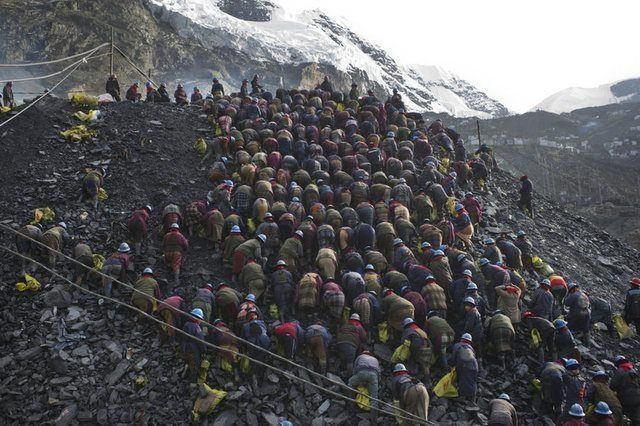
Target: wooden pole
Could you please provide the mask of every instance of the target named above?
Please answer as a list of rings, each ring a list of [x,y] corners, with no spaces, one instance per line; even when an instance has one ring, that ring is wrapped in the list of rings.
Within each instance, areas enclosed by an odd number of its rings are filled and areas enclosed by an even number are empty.
[[[110,75],[114,75],[114,30],[112,26],[111,29],[111,33],[110,52]]]
[[[480,126],[478,118],[476,121],[477,126],[477,130],[478,144],[480,147],[481,143],[481,139]]]

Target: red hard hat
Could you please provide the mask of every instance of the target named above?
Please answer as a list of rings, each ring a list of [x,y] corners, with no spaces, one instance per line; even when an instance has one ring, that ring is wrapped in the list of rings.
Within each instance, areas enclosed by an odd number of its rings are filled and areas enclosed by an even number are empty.
[[[634,286],[640,286],[640,278],[636,277],[635,277],[630,280],[630,284]]]

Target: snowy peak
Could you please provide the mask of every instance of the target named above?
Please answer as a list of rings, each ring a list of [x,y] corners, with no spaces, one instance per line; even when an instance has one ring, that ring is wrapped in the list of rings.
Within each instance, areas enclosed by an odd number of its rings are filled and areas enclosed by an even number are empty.
[[[409,109],[421,112],[430,111],[460,116],[497,117],[507,115],[508,111],[502,104],[492,99],[469,83],[436,66],[415,66],[410,68],[399,63],[383,49],[349,29],[348,24],[317,9],[291,13],[272,0],[147,0],[149,8],[157,19],[170,25],[177,34],[206,48],[235,52],[236,61],[241,55],[262,64],[261,68],[247,71],[261,73],[268,88],[284,79],[291,85],[307,87],[318,83],[324,74],[330,75],[337,89],[348,91],[352,81],[364,88],[372,88],[383,100],[394,88],[399,91]],[[243,75],[230,75],[227,82],[234,86]],[[297,73],[296,81],[290,81],[293,73]],[[230,60],[234,62],[234,55],[229,55]]]
[[[571,87],[556,93],[548,97],[531,109],[532,111],[541,110],[557,113],[561,113],[570,112],[577,109],[619,103],[640,102],[640,78],[634,78],[601,85],[596,87],[589,88]]]

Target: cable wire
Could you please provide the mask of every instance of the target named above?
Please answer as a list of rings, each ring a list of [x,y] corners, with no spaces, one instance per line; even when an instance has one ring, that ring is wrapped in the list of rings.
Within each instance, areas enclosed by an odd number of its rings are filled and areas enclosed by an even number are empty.
[[[100,47],[93,49],[95,50],[80,60],[74,63],[75,67],[57,83],[47,91],[27,105],[27,106],[11,117],[5,121],[0,124],[0,128],[6,125],[13,120],[29,109],[45,97],[52,93],[56,88],[76,71],[80,65],[87,62],[87,61],[95,51],[97,51]]]
[[[86,55],[86,54],[90,53],[95,49],[91,49],[84,52],[79,53],[66,57],[48,61],[27,63],[17,64],[0,64],[0,67],[6,68],[11,67],[27,67],[44,65],[57,63],[66,61],[67,60]],[[104,43],[97,47],[103,47],[110,44],[108,43]]]
[[[301,369],[314,376],[320,379],[360,395],[364,395],[363,393],[353,388],[342,382],[335,381],[315,371],[253,343],[242,338],[228,331],[222,329],[204,320],[201,323],[221,333],[232,336],[239,341],[280,361]],[[99,275],[107,278],[120,285],[133,291],[144,295],[150,299],[162,304],[162,300],[156,298],[140,291],[133,286],[125,283],[92,268],[68,256],[60,251],[52,249],[43,243],[19,232],[6,225],[0,223],[0,229],[4,229],[31,241],[41,246],[49,251],[60,255],[71,262],[88,270],[94,271]],[[392,407],[393,409],[420,420],[425,421],[413,414],[397,407],[387,402],[367,395],[372,400],[386,406]],[[190,317],[192,315],[188,312],[176,309],[176,311]]]
[[[83,287],[73,282],[56,271],[33,259],[17,252],[1,244],[0,249],[4,250],[25,260],[31,261],[45,270],[70,284],[74,287],[95,297],[101,298],[134,311],[146,317],[159,324],[170,328],[179,333],[200,343],[219,351],[231,353],[239,357],[248,359],[255,364],[265,367],[288,378],[313,387],[326,393],[353,403],[359,402],[355,399],[329,389],[297,376],[292,373],[258,360],[240,352],[216,345],[212,343],[198,338],[172,325],[166,323],[132,305],[110,297],[105,296]],[[426,420],[407,412],[412,417],[407,417],[400,414],[385,410],[370,405],[370,408],[384,414],[404,420],[426,424],[431,424]],[[398,407],[392,406],[398,411],[402,411]],[[200,322],[206,324],[205,320]]]
[[[0,79],[0,83],[13,82],[21,82],[39,80],[47,79],[61,74],[73,67],[77,63],[87,59],[91,54],[86,57],[67,66],[61,70],[50,74],[40,76],[19,78],[15,79]],[[90,58],[93,59],[98,58],[103,56],[110,55],[110,53],[106,53]],[[103,47],[105,45],[101,45],[94,49],[92,53]]]
[[[150,76],[149,76],[136,65],[117,45],[114,45],[115,50],[122,55],[125,60],[132,66],[154,86],[156,87],[160,87],[152,80]]]

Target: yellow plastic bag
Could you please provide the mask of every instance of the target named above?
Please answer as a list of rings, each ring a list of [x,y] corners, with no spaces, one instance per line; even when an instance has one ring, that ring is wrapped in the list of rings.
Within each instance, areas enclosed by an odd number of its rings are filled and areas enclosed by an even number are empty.
[[[409,358],[411,353],[410,349],[411,341],[407,339],[400,345],[396,349],[393,354],[391,358],[392,363],[404,362]]]
[[[56,217],[54,210],[48,207],[38,208],[34,210],[34,220],[30,224],[34,225],[43,221],[53,221]]]
[[[279,311],[278,306],[274,303],[269,306],[269,315],[273,318],[279,318]]]
[[[350,317],[351,313],[351,308],[347,307],[344,307],[342,315],[341,323],[345,324],[346,323],[347,323]]]
[[[86,122],[94,121],[98,120],[99,116],[99,111],[95,110],[89,110],[87,114],[81,111],[79,111],[73,114],[73,117],[81,121]]]
[[[75,105],[90,106],[98,106],[98,98],[93,96],[87,95],[83,93],[75,93],[70,95],[71,102]]]
[[[378,336],[379,340],[382,344],[387,342],[389,337],[388,330],[388,325],[386,321],[379,324],[378,325]]]
[[[35,278],[28,274],[24,274],[24,282],[19,282],[16,284],[16,288],[19,292],[23,292],[27,290],[34,291],[34,292],[40,290],[41,286],[39,282]]]
[[[61,131],[59,134],[69,141],[74,142],[78,142],[89,139],[97,135],[97,132],[89,130],[85,125],[77,125],[65,131]]]
[[[433,391],[435,395],[441,398],[454,398],[458,397],[458,391],[456,386],[457,376],[456,370],[454,367],[451,371],[441,378],[434,388]]]
[[[205,383],[209,369],[210,369],[210,363],[207,359],[203,359],[201,362],[200,367],[198,381],[199,385]]]
[[[629,339],[635,335],[635,333],[629,326],[622,316],[618,314],[612,316],[612,318],[615,328],[621,340]]]
[[[254,234],[256,229],[256,225],[254,220],[253,218],[249,218],[247,221],[247,231],[249,235],[253,235]]]
[[[224,357],[220,359],[220,366],[222,370],[229,373],[233,372],[233,365]]]
[[[538,348],[542,340],[540,335],[539,330],[535,328],[531,330],[531,339],[530,348],[533,350]]]
[[[195,143],[194,145],[194,149],[198,152],[198,154],[202,156],[205,154],[207,146],[205,140],[202,138],[198,138]]]
[[[100,187],[98,190],[98,200],[102,202],[106,201],[108,199],[108,195],[104,189],[105,188]]]
[[[92,258],[93,260],[94,269],[98,271],[101,271],[104,264],[105,259],[103,255],[97,254],[93,254]]]
[[[451,215],[455,215],[456,211],[455,210],[455,206],[457,203],[455,197],[449,197],[447,198],[446,207],[448,211],[449,211]]]
[[[212,413],[222,400],[226,397],[227,393],[226,391],[214,389],[210,388],[205,382],[200,385],[200,395],[196,401],[195,401],[192,413],[194,422],[198,422],[202,416],[206,417]]]
[[[0,106],[0,113],[5,113],[10,111],[11,109],[10,107],[6,106]]]
[[[360,392],[356,397],[357,405],[359,409],[366,411],[370,411],[371,408],[369,395],[368,388],[363,386],[358,386],[357,388],[358,392]]]
[[[532,380],[532,385],[539,393],[542,389],[542,384],[540,380],[536,378]]]
[[[249,373],[251,369],[250,363],[248,358],[245,356],[241,356],[239,360],[239,364],[241,372],[245,374]]]

